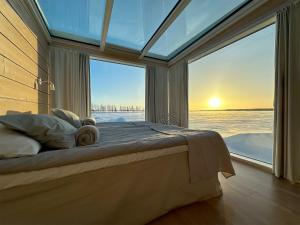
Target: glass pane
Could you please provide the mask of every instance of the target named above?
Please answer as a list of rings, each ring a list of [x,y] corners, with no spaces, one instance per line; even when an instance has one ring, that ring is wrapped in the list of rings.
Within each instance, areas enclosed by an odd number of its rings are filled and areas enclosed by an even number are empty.
[[[192,0],[189,4],[170,26],[153,46],[150,50],[148,54],[150,56],[163,59],[169,59],[178,53],[182,49],[187,46],[196,39],[218,22],[243,3],[248,1],[242,0]]]
[[[115,0],[114,3],[107,39],[108,42],[117,45],[137,50],[141,50],[149,40],[164,20],[172,10],[175,6],[178,0]]]
[[[145,115],[144,111],[145,101],[145,68],[137,67],[102,61],[96,60],[91,60],[90,63],[91,91],[92,115],[96,120],[98,122],[115,122],[138,121],[145,121]]]
[[[52,35],[68,39],[99,45],[101,37],[102,30],[102,26],[105,10],[105,0],[40,0],[36,0],[40,9],[44,19]]]
[[[230,152],[261,161],[272,164],[273,140],[273,118],[274,114],[273,107],[275,76],[274,66],[275,52],[275,24],[268,27],[194,62],[189,65],[189,127],[193,129],[215,130],[221,134],[225,140]]]

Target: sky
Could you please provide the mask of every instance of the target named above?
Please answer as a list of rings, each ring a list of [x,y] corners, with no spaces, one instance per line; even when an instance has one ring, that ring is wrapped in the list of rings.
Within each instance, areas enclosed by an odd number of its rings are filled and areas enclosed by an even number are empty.
[[[275,74],[274,70],[275,48],[275,25],[270,26],[247,37],[217,51],[194,62],[189,65],[189,110],[226,109],[266,108],[273,108]]]
[[[91,86],[91,99],[92,103],[97,104],[107,105],[126,106],[139,106],[144,107],[145,101],[145,68],[137,67],[114,63],[107,62],[96,60],[91,60],[90,64]]]

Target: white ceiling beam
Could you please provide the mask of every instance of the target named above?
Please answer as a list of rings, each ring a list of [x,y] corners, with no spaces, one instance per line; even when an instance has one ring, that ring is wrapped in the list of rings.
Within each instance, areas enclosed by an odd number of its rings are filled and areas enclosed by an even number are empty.
[[[190,2],[192,0],[181,0],[177,5],[176,7],[166,19],[163,23],[155,33],[143,49],[141,54],[139,58],[142,59],[147,53],[150,49],[161,36],[168,28]]]
[[[109,27],[111,15],[113,7],[113,4],[114,0],[106,0],[105,11],[105,13],[103,23],[101,35],[100,50],[103,51],[104,51],[105,48],[107,35]]]

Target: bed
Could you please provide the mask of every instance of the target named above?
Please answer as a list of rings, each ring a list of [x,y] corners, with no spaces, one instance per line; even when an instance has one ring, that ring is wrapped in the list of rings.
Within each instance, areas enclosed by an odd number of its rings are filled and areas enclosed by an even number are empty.
[[[223,140],[218,133],[210,131],[199,131],[184,129],[178,127],[142,122],[130,122],[128,123],[102,123],[97,125],[100,131],[100,143],[86,147],[78,147],[71,149],[44,151],[35,156],[0,160],[0,212],[1,224],[120,224],[124,225],[145,224],[177,207],[221,195],[222,191],[218,179],[218,172],[222,172],[226,178],[235,174],[231,162],[228,150]]]

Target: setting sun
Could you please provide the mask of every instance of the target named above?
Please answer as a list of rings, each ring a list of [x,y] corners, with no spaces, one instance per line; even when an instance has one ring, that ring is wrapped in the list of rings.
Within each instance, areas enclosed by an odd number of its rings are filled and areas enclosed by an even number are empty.
[[[220,98],[216,97],[214,97],[210,99],[209,100],[208,102],[210,107],[213,108],[219,108],[221,104],[221,102]]]

